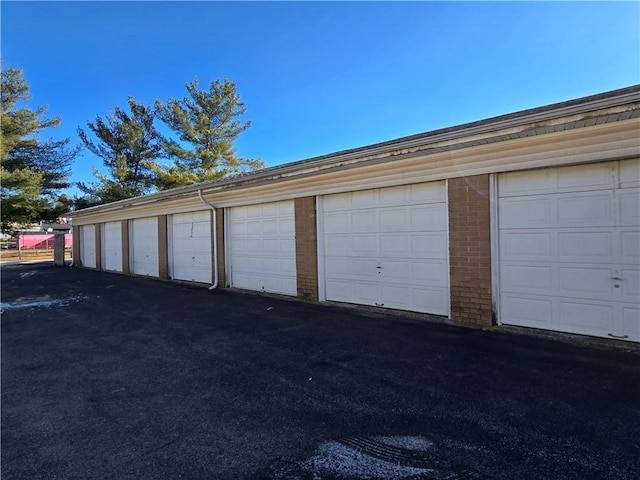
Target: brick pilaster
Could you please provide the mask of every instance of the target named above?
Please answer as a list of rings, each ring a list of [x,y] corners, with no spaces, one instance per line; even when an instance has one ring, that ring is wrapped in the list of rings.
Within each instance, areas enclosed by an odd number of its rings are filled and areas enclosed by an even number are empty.
[[[310,301],[318,301],[318,280],[317,245],[316,201],[315,197],[310,197],[296,198],[294,203],[295,217],[296,258],[297,296]]]
[[[448,184],[450,270],[451,316],[454,321],[479,325],[491,325],[493,320],[491,273],[490,211],[489,190],[489,178],[487,174],[460,178],[449,179]]]

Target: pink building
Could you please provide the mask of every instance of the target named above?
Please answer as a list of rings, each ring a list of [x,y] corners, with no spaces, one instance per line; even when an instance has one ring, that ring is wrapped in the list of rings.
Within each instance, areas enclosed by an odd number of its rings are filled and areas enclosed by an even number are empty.
[[[17,245],[19,249],[53,249],[54,241],[54,234],[44,233],[19,233],[17,236]],[[68,233],[64,235],[65,237],[65,248],[71,248],[73,243],[71,233]]]

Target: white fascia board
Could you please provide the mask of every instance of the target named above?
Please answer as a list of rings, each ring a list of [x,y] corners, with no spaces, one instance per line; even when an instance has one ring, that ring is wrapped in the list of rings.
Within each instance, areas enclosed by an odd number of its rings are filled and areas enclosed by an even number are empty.
[[[479,146],[467,149],[422,156],[409,156],[402,160],[349,168],[345,166],[319,175],[285,180],[277,180],[257,186],[224,190],[206,195],[217,206],[224,207],[251,204],[344,192],[441,180],[450,178],[572,164],[600,162],[640,156],[640,136],[637,131],[640,124],[637,120],[619,124],[606,124],[573,131],[558,132],[547,135],[545,139],[533,137]]]
[[[103,211],[139,205],[166,199],[188,196],[199,190],[211,192],[226,188],[234,188],[313,173],[318,173],[323,169],[387,158],[410,153],[425,149],[441,148],[452,149],[457,144],[484,140],[490,141],[491,137],[517,136],[538,134],[550,127],[564,123],[581,122],[589,119],[638,109],[640,100],[640,91],[636,90],[625,93],[572,103],[568,102],[549,108],[544,107],[488,119],[430,133],[420,134],[364,147],[265,169],[225,180],[187,186],[90,208],[69,214],[69,217],[75,218]]]

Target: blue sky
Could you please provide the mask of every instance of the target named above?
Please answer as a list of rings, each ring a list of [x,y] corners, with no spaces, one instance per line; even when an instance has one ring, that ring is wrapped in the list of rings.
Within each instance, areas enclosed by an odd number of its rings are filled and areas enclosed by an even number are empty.
[[[245,118],[253,123],[236,144],[240,156],[263,159],[271,166],[347,149],[640,83],[640,2],[232,2],[21,2],[1,1],[1,47],[4,66],[22,67],[33,94],[32,106],[48,104],[50,115],[62,116],[62,125],[49,133],[56,139],[68,137],[77,145],[76,127],[111,112],[116,105],[125,107],[128,95],[144,103],[185,96],[184,84],[198,76],[202,84],[224,76],[235,82],[248,110]],[[72,181],[91,181],[91,166],[102,167],[101,161],[85,151],[74,163]]]

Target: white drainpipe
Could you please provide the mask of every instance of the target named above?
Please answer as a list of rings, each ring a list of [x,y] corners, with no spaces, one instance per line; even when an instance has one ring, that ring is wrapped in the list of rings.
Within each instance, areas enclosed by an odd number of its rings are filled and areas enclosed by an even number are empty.
[[[218,286],[218,252],[217,229],[217,222],[216,207],[209,202],[203,197],[201,188],[198,191],[198,195],[201,201],[206,205],[210,207],[213,213],[213,229],[214,261],[214,282],[209,288],[209,290],[215,290]]]

